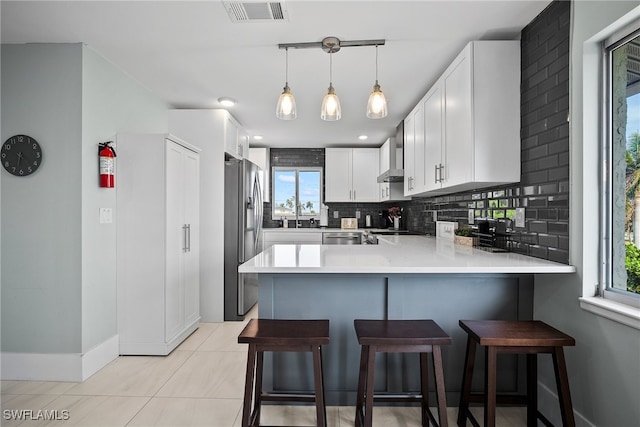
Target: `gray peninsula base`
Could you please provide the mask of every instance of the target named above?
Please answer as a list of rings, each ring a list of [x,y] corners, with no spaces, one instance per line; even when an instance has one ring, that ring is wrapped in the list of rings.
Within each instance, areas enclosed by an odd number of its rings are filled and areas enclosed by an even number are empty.
[[[326,400],[328,405],[354,405],[358,381],[360,349],[354,330],[354,319],[432,319],[453,338],[453,345],[443,347],[443,363],[448,406],[454,406],[458,404],[463,371],[466,336],[457,323],[461,319],[531,319],[533,303],[533,275],[499,274],[289,274],[259,273],[259,292],[258,313],[260,318],[277,319],[330,319],[330,344],[323,347],[323,357]],[[291,353],[265,354],[264,389],[274,391],[313,391],[312,362],[310,355]],[[376,392],[419,391],[419,367],[417,354],[383,354],[376,358],[375,383]],[[501,356],[498,368],[498,392],[525,392],[525,359],[516,355]],[[480,369],[474,376],[473,390],[482,390],[483,373]],[[483,366],[484,352],[478,351],[477,367]],[[429,387],[433,394],[433,383]]]

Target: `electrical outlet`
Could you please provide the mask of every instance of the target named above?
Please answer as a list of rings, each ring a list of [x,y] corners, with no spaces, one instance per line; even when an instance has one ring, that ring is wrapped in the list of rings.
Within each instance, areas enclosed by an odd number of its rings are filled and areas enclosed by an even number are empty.
[[[333,211],[333,217],[334,219],[338,219],[339,217],[339,211]]]
[[[356,219],[360,219],[361,217],[361,213],[360,211],[356,211],[355,214]]]
[[[113,212],[112,208],[100,208],[99,211],[99,221],[101,224],[105,224],[112,223],[113,221]]]
[[[525,226],[525,208],[521,207],[522,208],[516,208],[515,211],[515,227],[520,228],[524,228]]]
[[[469,225],[474,224],[474,218],[475,220],[474,211],[473,209],[469,209],[468,212],[468,223]]]

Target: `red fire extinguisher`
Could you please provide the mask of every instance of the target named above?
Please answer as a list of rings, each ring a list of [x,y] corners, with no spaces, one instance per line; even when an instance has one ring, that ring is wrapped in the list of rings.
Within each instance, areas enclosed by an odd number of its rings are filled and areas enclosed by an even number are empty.
[[[115,187],[115,160],[116,154],[114,150],[110,145],[112,141],[99,144],[99,165],[100,183],[100,187],[111,188]]]

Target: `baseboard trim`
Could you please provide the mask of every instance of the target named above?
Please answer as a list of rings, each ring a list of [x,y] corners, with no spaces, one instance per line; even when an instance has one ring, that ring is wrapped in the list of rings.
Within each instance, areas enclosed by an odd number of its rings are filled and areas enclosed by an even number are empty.
[[[77,353],[61,354],[0,352],[0,379],[7,380],[52,381],[75,382],[82,382],[113,360],[118,356],[118,337],[117,335],[96,346],[84,354]]]
[[[538,408],[544,408],[543,415],[551,421],[555,425],[562,425],[559,403],[557,393],[553,390],[550,389],[540,382],[538,382]],[[596,427],[596,425],[587,420],[581,413],[577,412],[574,407],[574,418],[575,416],[576,427]]]

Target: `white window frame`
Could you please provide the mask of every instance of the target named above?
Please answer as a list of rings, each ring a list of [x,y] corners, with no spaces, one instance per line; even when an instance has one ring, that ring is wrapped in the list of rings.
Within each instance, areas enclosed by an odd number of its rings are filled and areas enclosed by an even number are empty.
[[[611,46],[610,40],[619,40],[639,29],[640,8],[637,8],[584,43],[582,76],[583,84],[582,99],[583,111],[581,137],[583,152],[582,196],[583,208],[582,264],[583,290],[580,305],[584,310],[640,330],[640,310],[633,302],[633,295],[621,295],[617,292],[606,289],[605,272],[608,268],[608,245],[604,231],[609,225],[608,209],[605,205],[602,190],[599,197],[592,197],[595,182],[589,171],[594,167],[603,171],[597,179],[601,190],[608,187],[609,180],[604,172],[605,166],[602,149],[609,137],[609,118],[608,97],[608,66],[604,46]],[[598,239],[594,241],[592,229],[599,227]],[[589,242],[597,243],[599,248],[593,248]],[[592,263],[588,260],[598,258],[599,263]]]
[[[296,215],[292,217],[284,217],[281,215],[275,213],[276,205],[275,192],[276,182],[275,175],[277,171],[295,171],[296,177],[296,199],[299,203],[299,172],[319,172],[320,176],[320,184],[319,193],[320,197],[319,201],[320,205],[319,210],[323,203],[323,167],[300,167],[274,166],[272,169],[272,192],[271,196],[272,204],[271,214],[272,220],[280,220],[281,218],[286,219],[293,220],[297,218],[299,220],[309,220],[313,218],[319,217],[320,214],[314,215],[301,215],[299,209],[296,207]]]
[[[611,243],[613,195],[612,184],[612,170],[610,166],[613,162],[612,101],[611,97],[613,84],[611,72],[612,52],[615,48],[621,46],[640,35],[640,23],[636,26],[620,31],[606,39],[603,44],[603,64],[605,68],[603,72],[604,80],[604,89],[606,104],[603,131],[601,149],[601,154],[604,159],[601,170],[604,187],[601,193],[601,205],[602,209],[601,218],[601,263],[600,292],[604,298],[633,307],[640,308],[640,295],[613,288],[612,266],[613,260]]]

